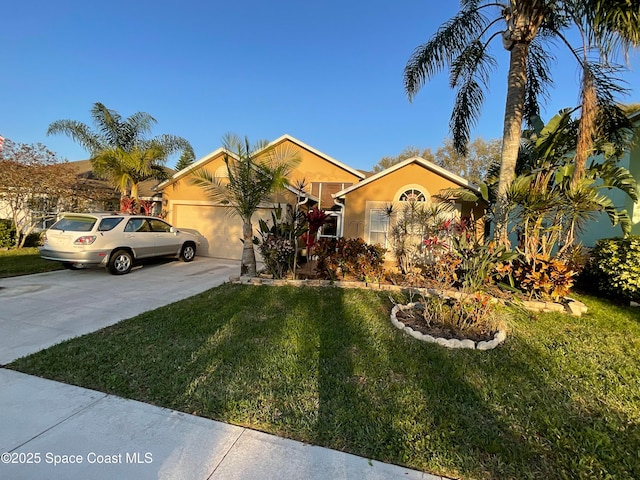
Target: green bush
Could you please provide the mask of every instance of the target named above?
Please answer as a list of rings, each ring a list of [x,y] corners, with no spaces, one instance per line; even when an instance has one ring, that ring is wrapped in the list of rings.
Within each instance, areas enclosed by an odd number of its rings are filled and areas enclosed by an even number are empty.
[[[24,247],[37,247],[42,245],[42,233],[40,232],[31,232],[27,237],[24,244]]]
[[[5,219],[0,219],[0,248],[10,248],[15,246],[16,236],[16,231],[11,220]]]
[[[589,287],[601,295],[615,300],[632,301],[640,301],[640,236],[631,236],[626,238],[618,238],[604,239],[597,241],[584,272],[581,275],[581,285]]]

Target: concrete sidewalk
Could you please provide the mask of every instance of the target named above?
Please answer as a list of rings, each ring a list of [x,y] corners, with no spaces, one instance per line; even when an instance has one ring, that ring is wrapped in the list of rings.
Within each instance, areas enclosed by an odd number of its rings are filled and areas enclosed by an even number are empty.
[[[322,479],[440,479],[435,476],[279,437],[81,388],[43,379],[0,368],[0,455],[0,478],[15,479],[183,479],[187,480],[244,479],[278,480],[287,479],[313,480]]]
[[[0,368],[0,479],[260,479],[299,479],[303,480],[338,479],[439,479],[431,475],[206,419]],[[239,263],[199,257],[192,263],[173,262],[148,264],[124,276],[112,276],[99,269],[80,271],[60,271],[0,280],[0,366],[69,338],[95,331],[141,313],[196,294],[220,284],[239,271]]]

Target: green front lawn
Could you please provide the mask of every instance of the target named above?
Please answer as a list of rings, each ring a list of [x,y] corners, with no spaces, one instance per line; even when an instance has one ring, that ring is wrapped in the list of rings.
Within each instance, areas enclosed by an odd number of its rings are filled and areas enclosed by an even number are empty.
[[[54,262],[41,259],[39,255],[39,251],[37,247],[28,248],[5,250],[0,250],[0,278],[12,277],[15,276],[53,271],[62,269],[62,265],[58,262]]]
[[[640,310],[614,306],[592,297],[580,297],[591,310],[587,316],[576,318],[559,314],[543,314],[534,319],[521,315],[512,320],[507,342],[493,351],[450,350],[415,340],[392,326],[389,319],[391,304],[387,294],[362,290],[226,285],[142,315],[104,330],[71,340],[13,363],[10,368],[178,410],[433,473],[462,478],[640,478]]]

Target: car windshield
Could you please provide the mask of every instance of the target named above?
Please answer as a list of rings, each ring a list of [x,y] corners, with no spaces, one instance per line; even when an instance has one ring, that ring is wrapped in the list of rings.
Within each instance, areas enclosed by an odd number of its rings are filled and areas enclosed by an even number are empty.
[[[72,217],[64,217],[53,225],[51,228],[52,230],[73,231],[86,232],[91,231],[93,227],[97,220],[95,217],[74,216]]]

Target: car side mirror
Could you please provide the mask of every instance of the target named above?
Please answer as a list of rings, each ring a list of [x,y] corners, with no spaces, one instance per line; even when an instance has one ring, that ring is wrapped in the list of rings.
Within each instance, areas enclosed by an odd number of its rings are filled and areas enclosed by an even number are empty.
[[[175,233],[175,234],[179,233],[179,230],[174,227],[171,227],[170,229],[170,233]]]

